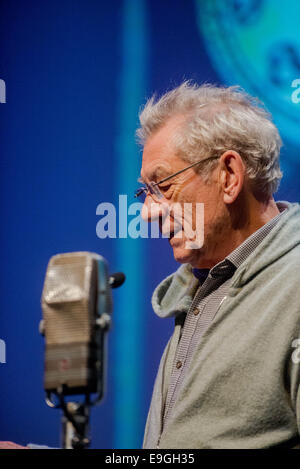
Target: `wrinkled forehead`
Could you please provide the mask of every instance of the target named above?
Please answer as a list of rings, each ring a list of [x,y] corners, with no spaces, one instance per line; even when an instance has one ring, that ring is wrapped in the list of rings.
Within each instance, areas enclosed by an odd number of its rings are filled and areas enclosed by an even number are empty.
[[[161,179],[181,168],[184,163],[176,154],[174,143],[172,138],[179,127],[183,122],[183,116],[174,118],[169,121],[153,135],[149,138],[145,144],[143,154],[141,175],[143,179],[153,180],[157,179]]]
[[[150,181],[157,182],[172,174],[172,168],[170,164],[164,164],[164,162],[154,161],[153,162],[153,163],[148,165],[144,165],[142,166],[141,175],[141,179],[146,182]]]
[[[186,167],[187,163],[175,154],[174,150],[167,153],[163,152],[160,154],[154,154],[148,153],[143,159],[141,171],[141,177],[146,183],[151,181],[156,182],[160,181],[169,176]]]

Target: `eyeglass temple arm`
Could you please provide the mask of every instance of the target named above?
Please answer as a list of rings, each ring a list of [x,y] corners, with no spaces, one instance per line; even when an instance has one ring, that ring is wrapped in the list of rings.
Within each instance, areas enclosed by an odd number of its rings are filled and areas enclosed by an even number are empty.
[[[191,168],[205,161],[211,160],[219,158],[218,156],[213,156],[199,161],[192,164],[187,167],[182,169],[175,173],[163,179],[156,183],[152,184],[152,186],[156,186],[174,177]],[[136,198],[140,196],[145,190],[145,188],[141,188],[137,190],[134,197]]]
[[[214,156],[202,160],[192,164],[189,166],[180,170],[177,172],[163,179],[158,182],[153,184],[153,186],[159,185],[160,184],[174,177],[191,168],[205,161],[206,161],[219,158],[218,156]]]

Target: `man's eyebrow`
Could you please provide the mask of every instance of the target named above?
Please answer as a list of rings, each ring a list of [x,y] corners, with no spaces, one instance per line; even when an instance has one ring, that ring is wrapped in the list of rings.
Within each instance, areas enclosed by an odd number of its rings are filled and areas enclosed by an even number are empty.
[[[155,182],[157,178],[158,181],[164,179],[164,178],[169,176],[169,171],[163,166],[159,166],[156,168],[151,172],[150,172],[148,177],[149,181],[153,181]],[[138,182],[146,184],[145,183],[145,181],[141,175],[138,180]]]

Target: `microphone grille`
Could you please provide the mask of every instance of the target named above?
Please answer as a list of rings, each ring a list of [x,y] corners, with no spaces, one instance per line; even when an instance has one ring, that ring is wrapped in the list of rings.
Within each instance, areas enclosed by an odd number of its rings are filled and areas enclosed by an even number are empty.
[[[45,328],[46,333],[45,337],[47,345],[90,341],[91,332],[91,323],[95,314],[97,266],[95,259],[89,253],[81,252],[74,253],[59,254],[51,258],[47,269],[42,298],[42,305],[44,314]]]

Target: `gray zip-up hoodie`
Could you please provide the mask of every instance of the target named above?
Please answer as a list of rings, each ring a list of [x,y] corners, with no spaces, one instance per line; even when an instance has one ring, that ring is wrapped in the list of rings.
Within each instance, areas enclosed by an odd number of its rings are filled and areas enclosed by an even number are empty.
[[[201,339],[195,352],[188,372],[166,427],[162,429],[163,404],[167,391],[167,386],[182,325],[179,317],[188,310],[197,287],[197,282],[192,273],[190,265],[183,265],[173,274],[165,279],[155,290],[152,300],[154,311],[161,317],[175,316],[175,329],[162,357],[154,387],[145,433],[144,448],[206,448],[253,448],[294,447],[299,443],[300,425],[300,347],[300,205],[290,203],[288,208],[272,230],[234,274],[227,297],[220,306],[215,318]]]

